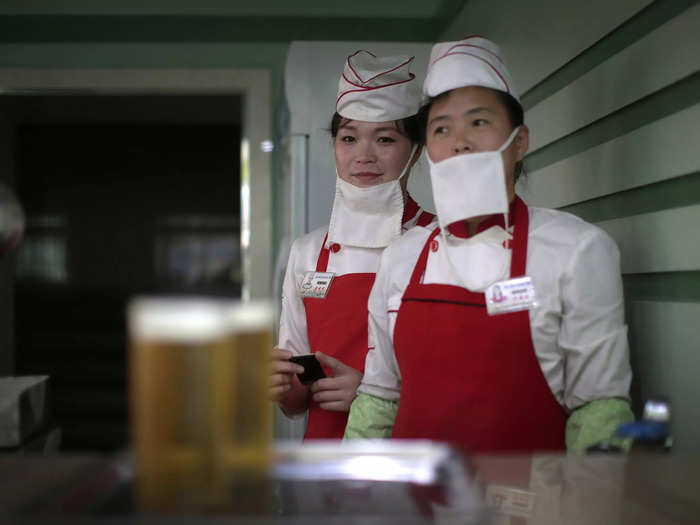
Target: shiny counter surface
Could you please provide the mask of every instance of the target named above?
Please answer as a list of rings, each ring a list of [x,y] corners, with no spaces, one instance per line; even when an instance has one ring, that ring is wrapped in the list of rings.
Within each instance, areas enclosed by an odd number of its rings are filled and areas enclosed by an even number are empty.
[[[376,523],[519,524],[694,524],[700,521],[700,456],[636,455],[625,457],[610,455],[579,456],[553,455],[465,457],[446,447],[415,447],[413,456],[384,445],[372,452],[313,447],[278,446],[276,467],[269,484],[248,494],[244,505],[235,505],[230,512],[213,514],[144,514],[136,511],[129,493],[134,471],[128,457],[81,456],[32,457],[0,456],[0,522],[45,523],[274,523],[307,524]]]

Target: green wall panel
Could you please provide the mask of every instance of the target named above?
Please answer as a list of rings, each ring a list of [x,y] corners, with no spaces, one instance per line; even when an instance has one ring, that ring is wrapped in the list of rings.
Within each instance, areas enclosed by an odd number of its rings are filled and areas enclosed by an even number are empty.
[[[663,272],[640,274],[627,274],[623,276],[623,284],[627,303],[631,300],[643,300],[685,302],[700,302],[700,271],[690,271],[686,272]]]
[[[575,214],[589,222],[597,222],[684,206],[700,203],[700,172],[655,183],[589,200],[559,209]]]
[[[525,156],[525,163],[529,170],[535,171],[632,131],[666,116],[696,104],[700,101],[700,72],[696,72],[683,79],[614,112]]]
[[[559,90],[565,87],[609,58],[693,5],[697,4],[699,0],[669,0],[655,2],[640,11],[619,27],[601,39],[583,53],[573,59],[522,95],[521,102],[526,111]]]

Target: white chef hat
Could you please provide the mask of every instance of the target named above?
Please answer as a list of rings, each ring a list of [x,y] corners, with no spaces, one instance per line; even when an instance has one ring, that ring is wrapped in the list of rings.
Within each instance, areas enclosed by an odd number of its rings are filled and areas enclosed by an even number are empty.
[[[373,122],[387,122],[402,119],[416,114],[420,106],[420,92],[413,73],[409,72],[410,64],[415,57],[401,56],[378,57],[368,51],[360,50],[347,57],[344,69],[339,81],[336,105],[336,111],[343,117],[354,120]]]
[[[500,55],[500,50],[496,44],[485,38],[478,36],[469,36],[459,41],[438,43],[433,46],[426,78],[423,87],[423,94],[429,97],[433,97],[456,88],[470,86],[483,86],[508,93],[518,100],[518,96],[507,68]]]

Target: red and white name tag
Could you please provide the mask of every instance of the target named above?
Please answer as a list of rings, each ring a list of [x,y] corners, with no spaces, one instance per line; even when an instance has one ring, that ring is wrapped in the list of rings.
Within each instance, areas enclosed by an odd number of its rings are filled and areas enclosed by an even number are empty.
[[[537,306],[535,291],[531,278],[527,276],[498,282],[488,287],[485,292],[487,311],[489,315],[495,315],[532,309]]]
[[[309,298],[325,298],[327,294],[334,276],[334,272],[321,272],[309,271],[304,274],[304,277],[299,287],[299,292],[302,297]]]

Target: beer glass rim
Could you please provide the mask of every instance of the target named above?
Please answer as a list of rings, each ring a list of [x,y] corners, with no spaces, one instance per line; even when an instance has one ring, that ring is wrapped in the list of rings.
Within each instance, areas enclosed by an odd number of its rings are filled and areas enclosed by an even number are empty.
[[[240,301],[230,301],[225,306],[228,329],[234,332],[247,331],[255,331],[270,328],[274,322],[275,309],[272,301],[264,299],[257,299],[244,302]]]
[[[226,332],[225,312],[220,301],[212,298],[188,296],[139,296],[130,300],[127,308],[128,316],[129,334],[134,339],[195,343],[208,341],[222,337]]]
[[[266,329],[271,327],[274,322],[275,307],[271,300],[259,299],[247,301],[217,297],[197,296],[155,295],[153,296],[137,296],[130,300],[127,308],[128,316],[129,334],[133,339],[190,343],[197,343],[209,341],[223,337],[228,334]]]

